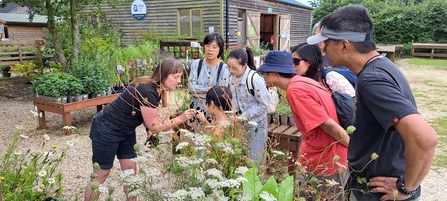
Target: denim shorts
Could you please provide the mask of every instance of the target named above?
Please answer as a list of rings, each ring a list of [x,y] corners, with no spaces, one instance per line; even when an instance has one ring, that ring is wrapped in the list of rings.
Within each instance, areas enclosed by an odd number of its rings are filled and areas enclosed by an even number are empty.
[[[136,158],[137,155],[133,148],[136,143],[136,134],[135,130],[125,130],[117,126],[117,124],[108,119],[104,113],[101,111],[93,118],[90,133],[90,138],[92,141],[92,163],[99,163],[101,169],[111,169],[116,155],[118,159],[127,159]]]

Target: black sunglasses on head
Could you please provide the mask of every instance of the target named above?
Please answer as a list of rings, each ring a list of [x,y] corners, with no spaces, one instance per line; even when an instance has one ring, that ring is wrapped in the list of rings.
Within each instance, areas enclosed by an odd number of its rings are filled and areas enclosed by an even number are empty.
[[[300,65],[300,61],[304,61],[304,59],[297,58],[293,58],[293,64],[296,65]]]

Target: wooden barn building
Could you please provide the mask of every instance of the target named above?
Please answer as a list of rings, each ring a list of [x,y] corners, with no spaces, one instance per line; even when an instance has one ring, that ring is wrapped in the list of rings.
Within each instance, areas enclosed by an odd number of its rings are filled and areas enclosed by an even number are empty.
[[[195,38],[199,35],[203,35],[212,32],[217,32],[221,34],[228,43],[229,47],[236,45],[246,45],[259,47],[261,42],[265,44],[269,44],[272,49],[279,50],[289,50],[291,45],[295,45],[304,41],[309,35],[311,27],[311,16],[312,8],[294,0],[182,0],[136,0],[145,3],[147,12],[145,18],[141,20],[136,20],[131,13],[132,1],[127,1],[121,0],[120,4],[113,8],[105,4],[101,7],[103,12],[113,23],[119,24],[124,37],[122,42],[126,45],[130,45],[142,38],[141,31],[147,31],[153,28],[164,32],[168,35],[185,36],[185,40],[195,40],[202,41],[204,38]]]
[[[43,16],[38,13],[32,8],[28,6],[21,6],[17,4],[13,3],[7,3],[5,7],[0,8],[0,18],[1,38],[12,39],[34,39],[43,38],[47,35],[42,29],[47,26],[47,16]],[[29,20],[29,16],[28,11],[36,13],[31,23]]]

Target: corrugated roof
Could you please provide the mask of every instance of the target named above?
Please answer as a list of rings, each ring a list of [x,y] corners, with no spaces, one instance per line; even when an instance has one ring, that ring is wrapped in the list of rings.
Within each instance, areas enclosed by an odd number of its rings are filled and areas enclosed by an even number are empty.
[[[29,15],[27,14],[18,14],[4,13],[0,13],[0,20],[5,21],[7,25],[8,24],[40,24],[44,25],[47,24],[47,16],[39,15],[35,15],[32,22],[29,21]]]
[[[309,9],[313,9],[313,8],[305,4],[298,2],[294,0],[272,0],[274,1],[287,4],[296,6],[305,8]]]

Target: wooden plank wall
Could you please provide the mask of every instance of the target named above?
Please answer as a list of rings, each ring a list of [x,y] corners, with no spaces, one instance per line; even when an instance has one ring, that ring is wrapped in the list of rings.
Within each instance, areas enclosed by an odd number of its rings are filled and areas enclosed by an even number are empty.
[[[122,41],[125,45],[129,45],[134,44],[142,39],[139,31],[146,31],[155,28],[161,31],[166,30],[166,35],[177,35],[178,25],[178,8],[202,8],[202,23],[203,33],[208,33],[208,27],[213,26],[215,31],[222,34],[225,40],[225,0],[202,0],[198,1],[192,0],[143,0],[146,4],[148,12],[144,20],[138,21],[133,18],[130,13],[131,2],[124,0],[120,0],[120,5],[116,5],[116,10],[107,4],[102,4],[102,11],[106,13],[107,18],[120,25],[124,37]],[[292,18],[291,29],[291,45],[296,45],[304,40],[309,36],[311,23],[311,12],[312,10],[280,3],[261,0],[230,0],[229,21],[230,32],[235,30],[237,26],[238,9],[246,9],[244,10],[272,14],[290,14]],[[233,33],[230,37],[230,46],[237,44],[237,37]],[[85,8],[84,12],[92,12],[95,8]],[[274,12],[268,13],[268,8],[272,8]]]
[[[213,26],[215,31],[221,33],[222,31],[220,24],[220,4],[221,0],[202,0],[198,1],[190,0],[143,0],[146,4],[148,12],[145,19],[140,21],[134,19],[130,13],[131,1],[120,0],[121,4],[116,6],[117,10],[114,9],[107,4],[102,4],[102,11],[106,13],[108,19],[110,19],[115,23],[119,24],[124,35],[122,42],[126,45],[134,44],[142,39],[139,31],[147,31],[153,28],[157,29],[160,31],[166,30],[166,34],[171,36],[174,35],[178,35],[177,30],[178,32],[178,8],[202,8],[202,19],[204,19],[202,23],[203,33],[208,33],[208,27]],[[88,8],[83,12],[92,12],[95,8]]]
[[[291,15],[291,25],[290,34],[291,46],[294,46],[304,41],[309,36],[311,27],[311,14],[312,10],[307,9],[286,4],[272,2],[268,1],[256,0],[246,0],[242,1],[238,0],[230,0],[229,5],[230,3],[229,16],[230,16],[229,21],[230,26],[229,27],[230,31],[237,29],[237,23],[238,9],[244,9],[247,11],[252,11],[267,14],[287,15]],[[236,45],[237,41],[237,37],[230,34],[230,44]],[[272,12],[268,14],[268,8],[272,8]],[[224,22],[224,28],[225,26],[225,14],[223,18]],[[223,9],[225,12],[225,4]]]
[[[8,25],[7,27],[8,31],[9,39],[16,39],[31,38],[35,39],[36,38],[42,38],[46,37],[46,33],[42,30],[43,28],[44,27],[28,26],[24,26]]]

